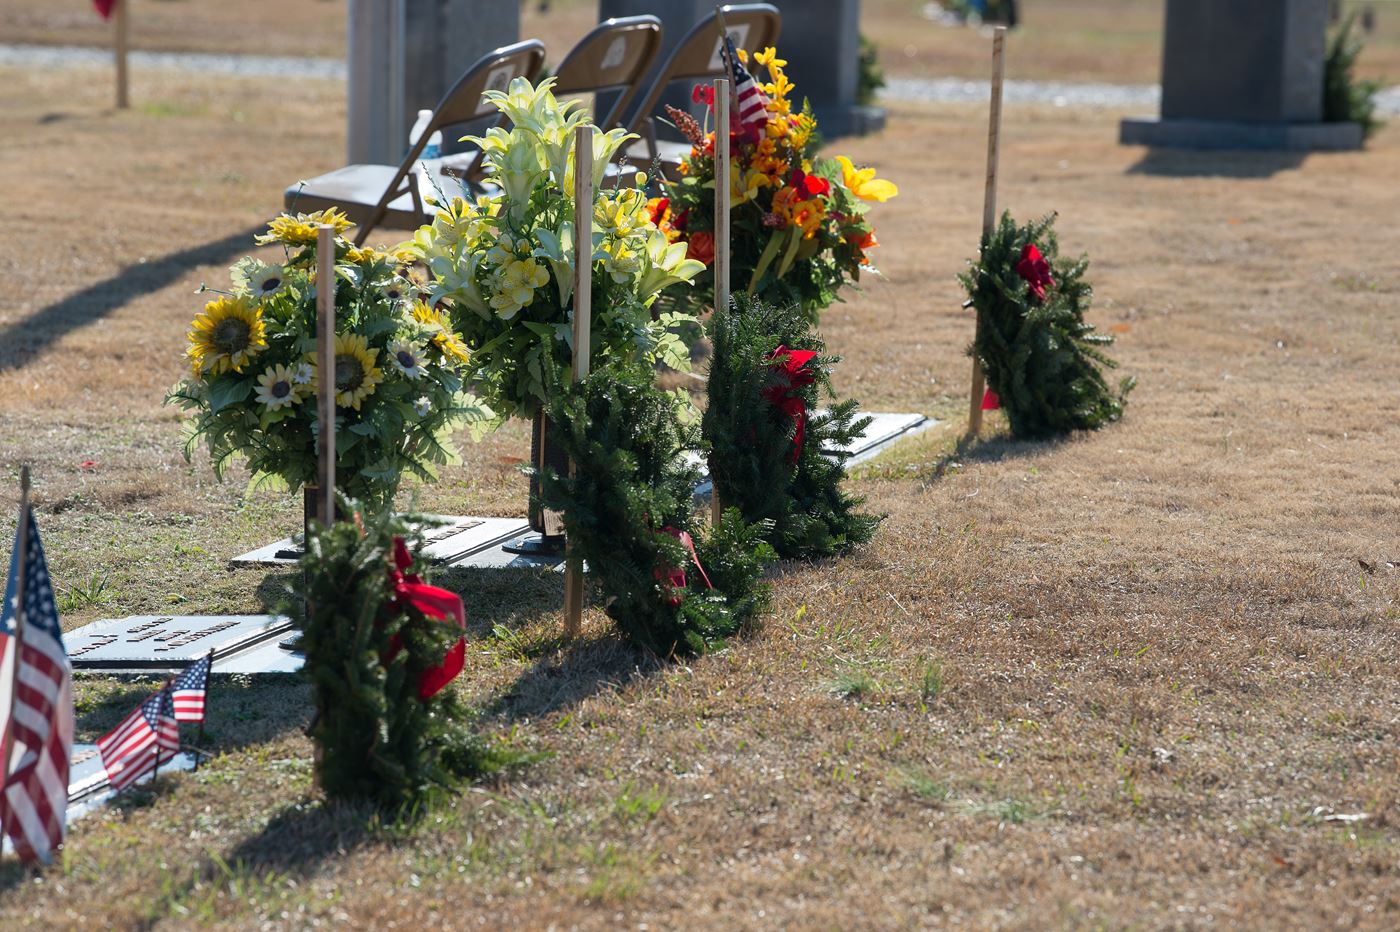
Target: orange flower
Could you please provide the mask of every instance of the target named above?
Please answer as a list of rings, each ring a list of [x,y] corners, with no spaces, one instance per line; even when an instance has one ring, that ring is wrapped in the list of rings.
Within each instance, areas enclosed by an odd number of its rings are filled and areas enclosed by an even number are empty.
[[[698,231],[689,237],[686,258],[699,261],[708,266],[714,262],[715,246],[714,237],[712,233],[704,231]]]
[[[863,253],[878,246],[879,244],[873,229],[861,232],[847,238],[848,243]],[[868,256],[861,255],[861,265],[868,265],[870,261]]]
[[[802,228],[804,240],[813,238],[825,216],[825,210],[819,198],[811,200],[803,200],[799,191],[792,186],[785,186],[773,196],[772,211],[788,226]]]

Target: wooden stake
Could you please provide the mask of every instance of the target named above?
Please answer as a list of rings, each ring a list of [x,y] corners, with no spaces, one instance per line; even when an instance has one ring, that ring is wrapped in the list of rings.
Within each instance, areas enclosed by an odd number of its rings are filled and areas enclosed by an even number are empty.
[[[575,173],[574,197],[575,203],[575,255],[572,334],[573,338],[572,383],[577,384],[589,375],[591,351],[591,300],[593,192],[593,128],[585,124],[576,129],[574,169]],[[566,540],[565,611],[566,637],[575,638],[581,634],[584,593],[583,567],[573,537]],[[570,462],[571,474],[576,465]]]
[[[730,302],[731,272],[731,227],[730,132],[731,82],[727,79],[721,78],[714,81],[714,99],[716,120],[715,131],[714,259],[712,268],[714,280],[715,310],[728,309]],[[717,486],[712,475],[711,484],[712,525],[719,526],[723,508]]]
[[[993,38],[993,75],[992,79],[983,220],[983,233],[985,239],[996,227],[996,197],[1004,70],[1004,50],[1006,27],[996,26]],[[980,359],[974,353],[970,399],[968,436],[975,436],[980,432],[982,421],[982,401],[985,391],[985,378]],[[976,322],[977,333],[980,338],[980,313]]]
[[[322,224],[318,230],[317,263],[317,352],[319,376],[318,381],[318,474],[321,496],[318,507],[318,519],[326,526],[336,519],[336,459],[335,396],[336,392],[335,313],[336,279],[335,275],[336,233],[334,225]]]
[[[129,28],[128,7],[130,0],[117,0],[113,12],[114,51],[116,87],[116,108],[121,109],[128,109],[130,105],[129,100],[128,56]]]
[[[16,537],[15,575],[13,580],[15,587],[15,631],[10,649],[13,658],[11,680],[8,686],[10,692],[8,709],[9,719],[4,724],[4,739],[0,759],[0,794],[4,793],[10,773],[9,769],[13,752],[13,734],[12,723],[17,696],[26,608],[25,603],[30,515],[30,472],[28,464],[22,464],[20,479],[20,503],[18,531]],[[0,837],[7,837],[8,826],[3,818],[10,808],[8,803],[0,806]]]

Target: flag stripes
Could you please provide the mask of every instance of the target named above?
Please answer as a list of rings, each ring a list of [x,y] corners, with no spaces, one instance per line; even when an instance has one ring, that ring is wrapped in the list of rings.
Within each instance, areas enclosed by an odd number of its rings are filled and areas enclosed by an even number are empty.
[[[3,792],[0,796],[0,821],[22,860],[47,862],[64,838],[70,754],[73,732],[71,669],[63,646],[61,628],[40,536],[31,512],[23,510],[24,533],[17,531],[0,623],[0,712],[4,712],[5,746],[10,748],[9,760],[5,760]],[[17,617],[19,585],[23,585],[23,620]],[[22,537],[24,541],[24,580],[18,579]]]
[[[742,128],[753,126],[761,127],[767,124],[767,108],[769,100],[756,81],[740,61],[732,37],[726,37],[721,50],[725,62],[733,74],[735,98],[736,102],[735,113],[738,125]]]
[[[205,699],[213,655],[213,651],[188,666],[170,685],[173,702],[175,720],[182,722],[203,722],[205,715]]]
[[[125,789],[156,768],[161,761],[168,761],[179,749],[178,723],[175,718],[173,702],[168,685],[144,701],[97,743],[111,787],[118,792]]]

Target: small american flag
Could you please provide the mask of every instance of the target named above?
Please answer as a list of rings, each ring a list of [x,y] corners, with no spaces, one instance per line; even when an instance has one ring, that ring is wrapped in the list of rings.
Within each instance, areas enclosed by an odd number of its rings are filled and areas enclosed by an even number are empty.
[[[212,651],[188,667],[173,680],[169,687],[172,696],[175,719],[180,722],[203,722],[205,715],[205,700],[213,653]]]
[[[753,77],[740,62],[732,37],[726,35],[721,50],[722,59],[733,74],[737,121],[741,129],[753,126],[760,128],[766,125],[768,99]]]
[[[110,732],[98,740],[97,744],[112,788],[120,792],[157,767],[160,762],[170,760],[179,749],[179,730],[168,685],[148,698]]]
[[[25,511],[27,530],[22,627],[17,624],[18,567],[21,535],[17,532],[0,621],[0,713],[5,724],[4,746],[10,748],[0,805],[0,821],[22,860],[47,862],[64,840],[69,770],[74,721],[71,674],[41,540],[31,512]]]

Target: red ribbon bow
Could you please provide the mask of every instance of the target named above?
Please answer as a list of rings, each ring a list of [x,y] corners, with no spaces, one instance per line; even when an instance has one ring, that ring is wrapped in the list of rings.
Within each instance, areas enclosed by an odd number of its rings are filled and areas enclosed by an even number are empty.
[[[393,543],[395,567],[388,572],[394,593],[393,603],[396,607],[413,606],[429,619],[453,622],[465,631],[465,614],[463,604],[459,596],[447,590],[423,583],[418,575],[405,572],[412,564],[412,558],[402,537],[395,536]],[[423,672],[418,683],[418,698],[424,702],[450,683],[463,670],[465,654],[465,640],[460,638],[447,652],[439,665]],[[391,641],[385,663],[392,661],[402,648],[401,640],[396,634]]]
[[[1023,249],[1020,260],[1015,268],[1017,272],[1027,283],[1029,290],[1039,302],[1044,300],[1046,289],[1054,284],[1049,263],[1033,243],[1026,243]]]
[[[687,582],[684,569],[680,567],[669,567],[664,570],[658,568],[655,572],[655,579],[665,582],[664,589],[670,593],[667,597],[668,605],[679,606],[684,598],[678,592],[687,588]],[[668,526],[660,532],[671,535],[682,543],[709,590],[714,588],[701,564],[691,534]]]
[[[768,356],[772,367],[785,377],[762,391],[763,397],[785,414],[794,418],[795,426],[792,450],[788,460],[795,465],[800,457],[805,434],[806,412],[805,402],[795,390],[814,383],[816,375],[806,366],[818,354],[814,351],[790,350],[781,345]]]
[[[996,410],[1001,407],[1000,399],[998,394],[989,388],[984,391],[984,395],[981,404],[981,410],[985,411]]]

